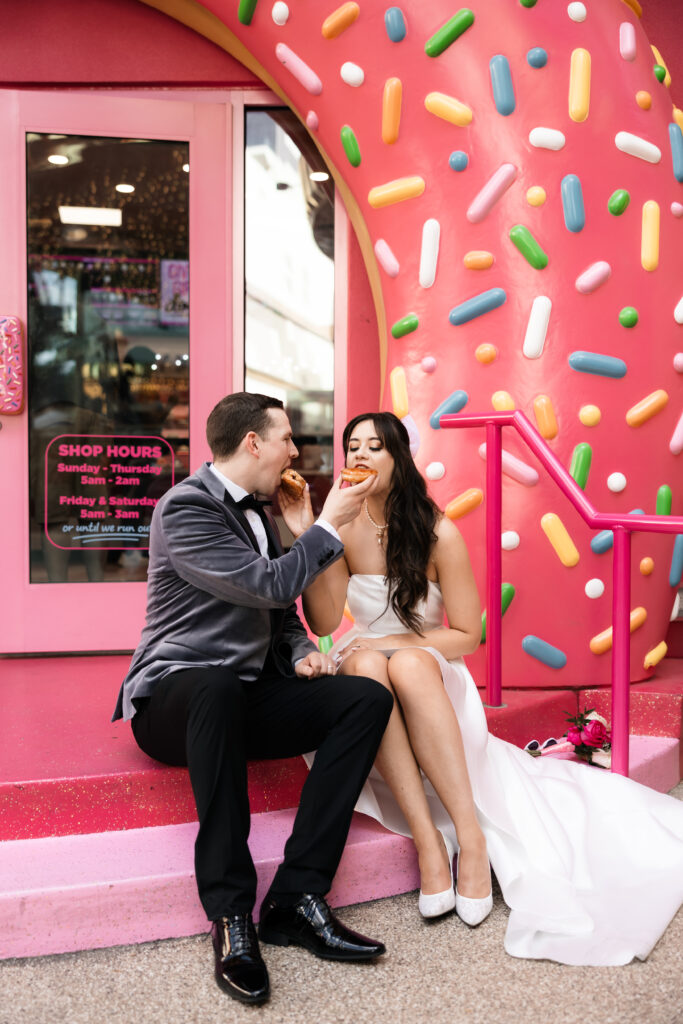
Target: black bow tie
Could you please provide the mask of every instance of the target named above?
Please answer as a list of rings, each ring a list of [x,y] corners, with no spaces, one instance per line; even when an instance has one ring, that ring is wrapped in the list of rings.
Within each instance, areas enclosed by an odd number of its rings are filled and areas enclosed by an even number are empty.
[[[271,500],[263,500],[256,498],[253,494],[249,494],[236,502],[237,507],[243,511],[249,509],[256,511],[257,513],[261,513],[264,508],[272,504]]]

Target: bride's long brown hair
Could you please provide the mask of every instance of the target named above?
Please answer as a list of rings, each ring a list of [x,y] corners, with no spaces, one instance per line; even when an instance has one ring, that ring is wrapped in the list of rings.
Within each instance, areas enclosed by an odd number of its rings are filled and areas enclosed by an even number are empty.
[[[386,562],[391,604],[400,621],[411,631],[422,634],[420,619],[414,611],[419,601],[427,596],[428,588],[427,566],[433,546],[436,541],[435,526],[440,516],[440,510],[428,495],[425,481],[415,466],[410,449],[409,435],[404,425],[394,414],[387,412],[359,414],[349,422],[343,432],[343,446],[345,457],[348,453],[349,441],[357,425],[364,421],[372,421],[377,436],[394,460],[394,469],[385,507],[387,531]]]

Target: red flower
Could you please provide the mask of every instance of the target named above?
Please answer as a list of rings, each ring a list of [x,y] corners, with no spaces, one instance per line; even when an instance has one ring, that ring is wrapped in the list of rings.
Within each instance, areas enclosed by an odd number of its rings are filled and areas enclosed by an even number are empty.
[[[587,722],[580,732],[580,741],[587,746],[595,748],[601,748],[608,738],[608,734],[606,728],[600,721],[594,719]]]
[[[572,725],[568,730],[567,737],[568,741],[577,746],[583,743],[581,729],[576,725]]]

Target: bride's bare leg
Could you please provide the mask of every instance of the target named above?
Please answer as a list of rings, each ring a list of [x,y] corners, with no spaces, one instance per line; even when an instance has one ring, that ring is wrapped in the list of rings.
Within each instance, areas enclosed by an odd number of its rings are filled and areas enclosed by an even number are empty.
[[[443,892],[450,887],[450,870],[447,853],[441,836],[432,821],[421,775],[413,753],[400,706],[396,701],[374,764],[390,788],[409,826],[418,855],[422,893],[429,894]],[[342,674],[370,676],[392,690],[388,672],[389,661],[380,651],[361,650],[346,657],[341,670]]]
[[[429,652],[411,648],[396,651],[389,661],[389,679],[402,708],[409,739],[415,758],[434,788],[454,823],[460,848],[458,867],[458,889],[461,895],[476,899],[486,897],[490,891],[489,867],[485,838],[477,820],[460,728],[451,703],[446,693],[438,664]]]

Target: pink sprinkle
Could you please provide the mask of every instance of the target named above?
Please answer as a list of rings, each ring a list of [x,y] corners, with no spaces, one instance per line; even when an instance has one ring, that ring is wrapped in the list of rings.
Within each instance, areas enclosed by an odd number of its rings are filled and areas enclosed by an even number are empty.
[[[679,202],[672,202],[670,209],[672,214],[679,219],[683,214],[683,205]]]
[[[682,413],[672,435],[669,446],[671,452],[676,455],[683,451],[683,413]]]
[[[517,176],[517,169],[515,165],[507,163],[501,165],[486,183],[471,203],[466,214],[468,220],[472,223],[477,223],[484,219],[495,204],[501,197]]]
[[[683,373],[683,352],[679,352],[674,355],[673,366],[676,372]]]
[[[314,71],[284,43],[278,43],[275,48],[276,57],[281,62],[310,94],[319,95],[322,91],[322,82]]]
[[[636,56],[636,38],[634,26],[629,22],[624,22],[620,24],[620,32],[619,36],[620,44],[620,52],[623,59],[629,61],[633,61]]]
[[[306,120],[306,124],[309,129],[313,131],[317,130],[319,126],[319,119],[317,113],[312,110],[307,113]]]
[[[576,280],[575,285],[577,290],[583,294],[587,294],[595,290],[606,281],[607,281],[611,274],[611,267],[606,261],[597,261],[586,269]]]
[[[397,276],[400,269],[400,265],[392,250],[384,239],[380,239],[375,243],[374,250],[377,258],[380,264],[388,275],[393,278]]]
[[[533,486],[538,483],[539,477],[538,472],[532,467],[503,449],[502,452],[502,472],[526,486]],[[486,443],[479,446],[478,452],[481,458],[486,459]]]
[[[426,373],[432,373],[436,370],[437,363],[436,359],[432,356],[425,356],[421,361],[421,366],[422,370]]]

